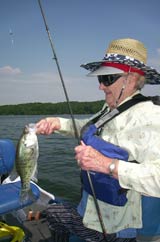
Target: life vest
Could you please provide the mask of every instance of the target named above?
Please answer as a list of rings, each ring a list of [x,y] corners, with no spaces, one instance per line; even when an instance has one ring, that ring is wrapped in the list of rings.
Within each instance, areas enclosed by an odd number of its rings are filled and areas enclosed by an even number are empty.
[[[137,229],[137,234],[143,236],[160,236],[160,198],[152,197],[142,196],[142,216],[143,226],[141,229]]]
[[[140,94],[137,94],[131,99],[114,109],[110,112],[105,112],[105,110],[101,112],[96,116],[82,129],[81,133],[81,137],[85,144],[91,146],[96,149],[104,155],[110,158],[128,161],[128,155],[127,151],[116,145],[107,142],[98,136],[98,129],[118,115],[127,109],[138,103],[142,101],[148,101],[148,99]],[[108,203],[112,205],[120,206],[124,206],[127,202],[126,191],[128,190],[121,188],[118,180],[106,174],[101,173],[97,172],[89,172],[94,188],[96,197],[100,200]],[[83,189],[89,193],[89,194],[93,195],[92,191],[88,177],[87,172],[82,170],[81,173],[82,185]]]
[[[122,206],[127,202],[126,194],[126,190],[121,188],[118,180],[114,178],[109,175],[97,172],[90,172],[90,176],[93,184],[96,196],[99,200],[106,202],[113,205]],[[128,152],[120,147],[105,141],[99,137],[95,135],[96,131],[97,131],[96,127],[92,123],[84,133],[82,136],[82,138],[85,144],[90,145],[94,148],[95,148],[103,154],[107,156],[108,157],[127,161],[128,159]],[[83,183],[82,182],[83,189],[92,195],[92,191],[88,180],[87,172],[83,170],[82,169],[81,174],[81,175]]]
[[[96,172],[90,172],[90,174],[94,188],[96,197],[100,200],[116,206],[123,206],[127,202],[126,193],[127,191],[122,189],[119,184],[118,180],[105,174],[100,173]],[[160,235],[160,198],[142,196],[142,213],[143,229],[137,229],[137,234],[143,236],[155,236]],[[123,149],[117,146],[107,142],[96,136],[96,133],[98,125],[88,124],[91,125],[83,130],[82,134],[82,138],[85,144],[90,145],[105,155],[111,158],[115,158],[120,159],[126,161],[128,160],[128,153]],[[88,193],[92,195],[92,191],[91,191],[86,172],[82,170],[81,174],[83,183],[83,189],[87,191]],[[147,98],[142,96],[141,95],[142,101],[152,100],[155,105],[160,105],[159,98],[155,97],[151,97]],[[103,124],[100,118],[98,122]],[[115,114],[116,117],[119,114]],[[114,118],[114,114],[112,118],[110,119]],[[97,124],[97,117],[96,122]]]

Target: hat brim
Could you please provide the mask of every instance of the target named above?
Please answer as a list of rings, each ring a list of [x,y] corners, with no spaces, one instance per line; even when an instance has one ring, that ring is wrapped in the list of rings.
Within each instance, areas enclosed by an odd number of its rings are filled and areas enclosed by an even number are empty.
[[[100,66],[97,70],[93,71],[92,71],[86,75],[89,76],[93,76],[106,75],[121,74],[125,72],[117,68],[113,67],[104,66]]]
[[[139,61],[133,58],[129,58],[131,57],[115,54],[107,54],[102,61],[92,62],[85,64],[83,64],[80,66],[90,71],[89,76],[104,75],[109,75],[106,69],[103,69],[103,74],[97,74],[95,73],[99,73],[100,68],[102,68],[102,63],[105,62],[111,62],[124,64],[137,68],[141,70],[145,73],[145,77],[146,81],[147,84],[156,85],[160,84],[160,73],[155,70],[154,68],[150,67]],[[115,73],[110,73],[113,74],[117,74]],[[118,68],[113,68],[116,69]],[[106,72],[104,71],[106,70]]]

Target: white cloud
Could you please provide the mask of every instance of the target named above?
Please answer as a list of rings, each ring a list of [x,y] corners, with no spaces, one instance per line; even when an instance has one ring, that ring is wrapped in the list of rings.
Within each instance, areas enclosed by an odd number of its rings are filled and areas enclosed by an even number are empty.
[[[3,66],[5,67],[1,67],[0,70],[0,75],[6,76],[6,77],[10,76],[14,76],[18,75],[22,73],[20,69],[18,68],[14,68],[10,66]]]

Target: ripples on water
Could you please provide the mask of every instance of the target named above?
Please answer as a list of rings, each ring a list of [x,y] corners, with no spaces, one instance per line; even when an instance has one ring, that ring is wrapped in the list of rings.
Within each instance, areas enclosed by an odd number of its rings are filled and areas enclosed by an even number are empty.
[[[57,134],[48,136],[40,135],[38,136],[39,144],[39,151],[40,153],[38,161],[38,184],[43,188],[55,195],[74,202],[78,202],[80,197],[80,186],[79,169],[76,162],[74,158],[74,148],[77,144],[77,140],[72,138],[61,136]],[[23,115],[25,116],[0,116],[0,139],[7,138],[12,140],[16,146],[25,125],[29,123],[33,123],[38,121],[46,116],[29,116]],[[82,116],[79,117],[82,118]]]

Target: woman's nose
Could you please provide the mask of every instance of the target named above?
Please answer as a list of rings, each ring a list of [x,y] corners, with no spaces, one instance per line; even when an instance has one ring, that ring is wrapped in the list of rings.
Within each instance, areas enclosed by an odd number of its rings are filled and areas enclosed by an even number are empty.
[[[99,89],[102,90],[104,90],[106,87],[103,83],[102,81],[99,85]]]

